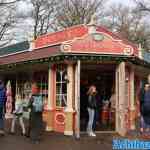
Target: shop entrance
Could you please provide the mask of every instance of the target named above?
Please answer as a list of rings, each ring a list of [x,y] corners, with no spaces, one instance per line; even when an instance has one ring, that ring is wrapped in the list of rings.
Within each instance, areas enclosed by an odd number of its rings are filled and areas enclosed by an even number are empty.
[[[87,103],[88,97],[86,93],[87,93],[89,86],[94,84],[96,87],[98,92],[96,96],[97,104],[93,126],[93,129],[96,131],[114,131],[115,129],[115,101],[112,99],[115,99],[115,89],[115,70],[116,66],[113,64],[85,64],[81,65],[81,71],[80,90],[80,127],[81,131],[86,131],[86,128],[88,121]]]

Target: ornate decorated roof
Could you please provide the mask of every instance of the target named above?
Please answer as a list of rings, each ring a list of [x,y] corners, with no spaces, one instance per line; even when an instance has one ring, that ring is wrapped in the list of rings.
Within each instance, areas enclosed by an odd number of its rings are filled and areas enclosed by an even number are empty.
[[[88,32],[94,27],[91,27],[87,25],[77,25],[79,26],[75,26],[65,29],[66,30],[56,32],[41,36],[34,41],[35,43],[35,48],[50,46],[57,44],[61,44],[61,48],[62,52],[79,53],[89,53],[108,54],[114,54],[133,55],[138,56],[138,47],[135,45],[124,39],[123,39],[116,34],[101,26],[94,26],[95,30],[93,33]]]
[[[12,45],[8,47],[3,48],[2,51],[6,50],[5,51],[5,55],[0,53],[0,55],[4,55],[0,57],[0,65],[4,65],[15,64],[23,62],[36,62],[37,60],[52,61],[57,56],[55,61],[60,61],[61,57],[63,59],[67,59],[72,58],[71,56],[72,54],[74,60],[77,56],[83,55],[87,57],[88,56],[95,56],[94,59],[98,57],[98,59],[102,60],[101,56],[106,58],[109,57],[118,58],[119,60],[125,58],[129,58],[133,61],[137,61],[139,64],[139,61],[144,64],[143,60],[139,60],[139,51],[137,45],[133,44],[125,39],[122,38],[116,34],[101,26],[78,25],[68,28],[64,29],[64,30],[40,36],[36,40],[32,42],[32,47],[29,48],[29,43],[25,47],[26,41],[25,43],[21,43],[17,46],[18,45]],[[137,59],[133,59],[135,56]]]

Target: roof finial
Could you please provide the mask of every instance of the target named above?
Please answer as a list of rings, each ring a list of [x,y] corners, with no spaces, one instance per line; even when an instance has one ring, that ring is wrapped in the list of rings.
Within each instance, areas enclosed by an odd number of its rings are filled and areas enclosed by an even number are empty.
[[[91,17],[90,23],[88,25],[88,29],[89,31],[88,30],[89,34],[96,33],[96,31],[97,19],[96,14],[93,14]]]
[[[28,40],[30,44],[29,52],[30,51],[32,51],[33,50],[35,46],[34,45],[34,39],[33,35],[30,34]]]
[[[97,22],[97,18],[96,14],[93,14],[91,17],[91,19],[89,25],[95,25],[96,27]]]
[[[140,42],[139,44],[139,48],[138,46],[139,53],[138,54],[140,59],[144,59],[143,58],[142,46]]]

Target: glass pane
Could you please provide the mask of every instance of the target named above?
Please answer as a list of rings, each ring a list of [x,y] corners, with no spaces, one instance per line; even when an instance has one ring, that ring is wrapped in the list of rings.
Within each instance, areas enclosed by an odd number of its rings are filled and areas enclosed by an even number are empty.
[[[61,106],[60,99],[60,95],[56,95],[56,106],[60,106],[59,107]]]
[[[61,88],[60,90],[61,83],[57,83],[56,86],[56,94],[61,94]]]
[[[65,81],[66,81],[67,72],[66,68],[63,72],[62,76],[62,80]]]
[[[62,94],[67,93],[67,84],[66,83],[62,83]]]
[[[56,73],[56,82],[60,81],[61,79],[60,72],[58,70]]]
[[[67,105],[67,94],[63,94],[62,97],[62,107],[68,106]]]

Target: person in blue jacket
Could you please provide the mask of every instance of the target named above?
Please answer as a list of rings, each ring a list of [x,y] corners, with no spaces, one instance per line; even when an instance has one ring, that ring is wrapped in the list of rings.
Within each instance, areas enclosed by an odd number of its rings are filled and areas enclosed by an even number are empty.
[[[4,111],[6,96],[6,91],[4,86],[4,82],[3,84],[2,80],[0,80],[0,135],[4,135]]]

